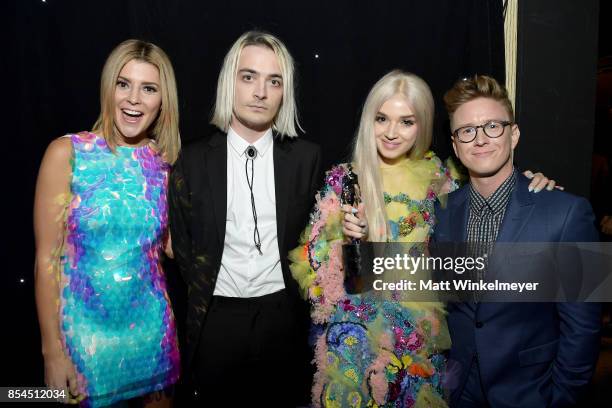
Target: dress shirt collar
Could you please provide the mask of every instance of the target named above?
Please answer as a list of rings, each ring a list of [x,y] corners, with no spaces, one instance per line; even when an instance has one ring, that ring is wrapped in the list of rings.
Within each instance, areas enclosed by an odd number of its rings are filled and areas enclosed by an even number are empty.
[[[511,193],[515,187],[517,178],[516,174],[517,172],[514,167],[511,175],[487,198],[484,197],[470,184],[470,210],[477,214],[481,214],[483,210],[488,209],[493,215],[503,210],[507,206]]]
[[[232,148],[239,156],[243,156],[247,148],[250,144],[244,139],[240,136],[230,127],[227,134],[228,139],[229,143]],[[270,147],[273,143],[273,137],[272,130],[270,127],[263,136],[258,139],[253,145],[257,151],[258,155],[265,156]]]

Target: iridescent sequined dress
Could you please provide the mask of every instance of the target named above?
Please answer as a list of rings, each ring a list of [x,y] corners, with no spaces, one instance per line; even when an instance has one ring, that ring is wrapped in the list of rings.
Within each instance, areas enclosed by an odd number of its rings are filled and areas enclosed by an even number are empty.
[[[167,205],[166,201],[168,166],[150,145],[134,148],[118,146],[113,154],[103,138],[91,133],[71,134],[74,155],[72,165],[71,200],[66,222],[66,234],[62,260],[60,317],[62,333],[66,349],[78,372],[79,387],[89,396],[83,403],[87,406],[103,406],[165,388],[177,381],[179,374],[179,355],[174,318],[168,297],[160,259],[167,228]]]

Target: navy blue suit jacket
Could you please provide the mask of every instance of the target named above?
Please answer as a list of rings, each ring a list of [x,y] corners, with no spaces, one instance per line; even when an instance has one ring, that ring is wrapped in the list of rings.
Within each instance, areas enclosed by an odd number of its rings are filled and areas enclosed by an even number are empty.
[[[483,303],[471,306],[465,303],[448,304],[448,320],[452,341],[450,362],[458,367],[458,383],[452,394],[451,404],[457,401],[464,386],[472,359],[477,354],[484,391],[491,407],[559,407],[574,405],[593,374],[599,350],[601,305],[596,303]],[[590,205],[585,199],[559,191],[544,191],[537,194],[528,192],[529,179],[519,174],[517,185],[511,196],[496,242],[590,242],[599,240],[594,224],[594,216]],[[439,242],[466,242],[469,211],[469,185],[449,194],[447,208],[438,207],[435,212],[437,219],[433,240]]]

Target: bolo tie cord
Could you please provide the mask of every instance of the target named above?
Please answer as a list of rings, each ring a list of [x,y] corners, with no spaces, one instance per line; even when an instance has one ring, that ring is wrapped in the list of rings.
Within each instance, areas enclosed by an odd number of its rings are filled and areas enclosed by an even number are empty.
[[[261,243],[260,234],[258,228],[258,220],[253,190],[254,174],[254,160],[256,156],[256,149],[252,146],[248,146],[246,154],[247,158],[245,162],[245,172],[247,180],[248,185],[250,190],[250,196],[251,200],[253,217],[255,225],[253,235],[254,243],[260,255],[263,255],[261,248]],[[251,177],[249,177],[248,169],[248,165],[249,161],[251,164]]]

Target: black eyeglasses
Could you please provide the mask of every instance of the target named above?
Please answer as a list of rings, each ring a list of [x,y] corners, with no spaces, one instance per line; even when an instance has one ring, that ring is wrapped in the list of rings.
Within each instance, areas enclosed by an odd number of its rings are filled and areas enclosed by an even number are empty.
[[[514,122],[508,121],[490,121],[482,125],[476,126],[467,126],[461,127],[457,129],[452,133],[460,142],[464,143],[468,143],[473,141],[476,137],[478,129],[482,127],[484,134],[490,138],[497,138],[501,136],[504,132],[506,126],[515,124]]]

